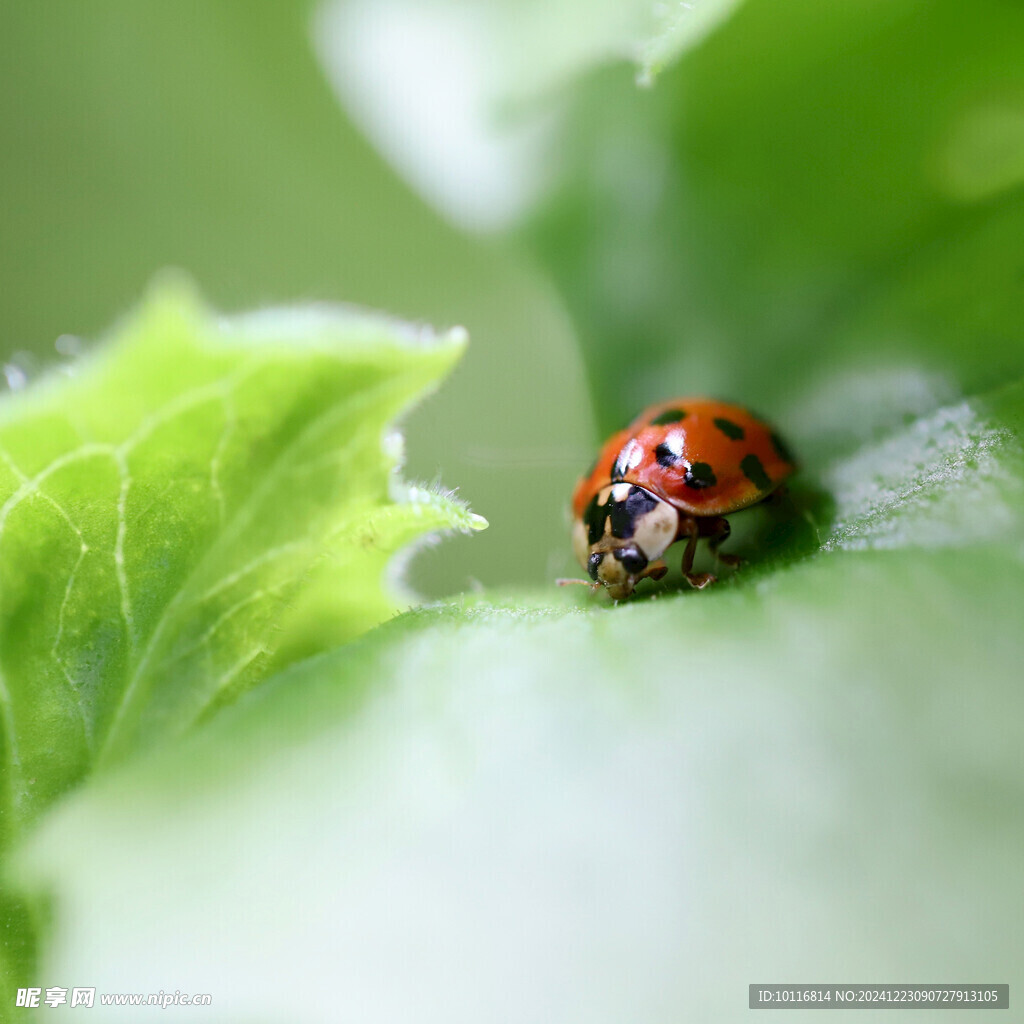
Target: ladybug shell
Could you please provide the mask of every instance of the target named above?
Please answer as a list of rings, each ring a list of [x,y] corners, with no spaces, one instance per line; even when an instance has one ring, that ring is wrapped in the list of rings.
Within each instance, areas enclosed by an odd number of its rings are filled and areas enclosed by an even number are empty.
[[[749,506],[763,499],[794,471],[795,463],[785,446],[771,428],[742,407],[706,398],[679,398],[648,407],[629,427],[609,437],[592,469],[577,483],[573,498],[574,515],[580,518],[594,495],[611,482],[625,482],[642,487],[687,514],[700,517],[724,515]]]

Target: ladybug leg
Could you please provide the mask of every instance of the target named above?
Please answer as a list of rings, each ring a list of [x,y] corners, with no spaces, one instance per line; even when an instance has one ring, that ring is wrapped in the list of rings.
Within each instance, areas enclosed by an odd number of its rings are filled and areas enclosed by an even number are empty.
[[[689,534],[682,561],[682,573],[693,588],[702,589],[712,583],[717,581],[717,577],[709,573],[693,573],[691,570],[699,536],[699,530],[695,521],[691,519],[685,528]]]
[[[663,561],[659,560],[651,563],[643,573],[641,573],[639,578],[649,578],[656,581],[662,579],[668,571],[667,565]]]
[[[708,524],[709,549],[713,555],[725,565],[734,567],[744,564],[744,559],[737,555],[719,552],[719,546],[730,536],[731,527],[727,519],[723,517],[717,517]]]

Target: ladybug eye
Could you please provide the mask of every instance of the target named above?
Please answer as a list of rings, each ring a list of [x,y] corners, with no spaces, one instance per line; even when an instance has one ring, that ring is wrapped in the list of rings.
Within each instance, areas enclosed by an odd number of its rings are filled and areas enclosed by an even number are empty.
[[[620,561],[626,571],[632,575],[637,575],[642,572],[648,566],[648,560],[634,544],[630,546],[618,549],[614,553],[615,557]]]
[[[588,573],[593,581],[598,582],[598,571],[604,556],[603,553],[596,552],[591,554],[588,560]]]

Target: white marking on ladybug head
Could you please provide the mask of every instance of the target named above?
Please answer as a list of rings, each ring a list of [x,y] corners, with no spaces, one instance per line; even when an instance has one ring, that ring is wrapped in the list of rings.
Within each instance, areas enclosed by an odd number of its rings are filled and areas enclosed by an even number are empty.
[[[675,541],[679,525],[679,513],[669,502],[659,501],[650,510],[636,520],[633,539],[649,561],[653,561],[661,556],[668,547]]]

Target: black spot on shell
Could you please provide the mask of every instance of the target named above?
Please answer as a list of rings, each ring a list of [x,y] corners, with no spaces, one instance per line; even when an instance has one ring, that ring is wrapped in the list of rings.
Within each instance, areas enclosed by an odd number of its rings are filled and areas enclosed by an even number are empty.
[[[650,421],[650,425],[655,426],[660,426],[678,422],[685,418],[686,413],[683,409],[676,408],[666,410]]]
[[[723,433],[732,440],[742,440],[745,436],[744,428],[726,418],[715,418],[713,421],[714,425]]]
[[[760,490],[769,490],[771,486],[771,480],[767,475],[761,462],[756,454],[751,453],[745,456],[740,464],[741,472]]]
[[[677,453],[666,443],[662,441],[655,449],[655,454],[657,462],[662,466],[667,468],[675,465],[681,460],[682,456],[681,452]]]
[[[688,486],[695,489],[702,489],[713,486],[718,482],[710,464],[702,462],[694,462],[689,467],[684,478],[684,483]]]
[[[770,439],[775,452],[780,459],[792,465],[795,461],[788,447],[778,434],[772,433]]]

